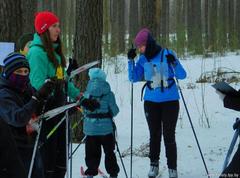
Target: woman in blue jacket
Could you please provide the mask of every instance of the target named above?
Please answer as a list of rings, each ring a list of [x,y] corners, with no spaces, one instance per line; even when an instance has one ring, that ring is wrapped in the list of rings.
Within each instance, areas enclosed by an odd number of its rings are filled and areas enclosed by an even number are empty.
[[[136,49],[129,49],[128,56],[129,61],[128,64],[129,80],[132,82],[136,82],[146,80],[144,99],[144,109],[150,133],[150,152],[149,156],[150,160],[150,170],[148,174],[149,177],[156,177],[159,171],[159,162],[161,138],[163,134],[165,146],[168,167],[169,169],[169,177],[173,178],[177,178],[177,151],[175,139],[175,132],[179,109],[179,99],[180,99],[176,83],[175,82],[175,78],[179,79],[183,79],[186,77],[186,73],[176,56],[171,50],[161,48],[152,37],[148,29],[145,28],[140,30],[136,36],[134,41],[136,46],[139,50],[140,54],[139,58],[135,64],[134,58],[136,57]]]
[[[86,155],[85,159],[88,169],[84,172],[90,178],[98,174],[98,168],[100,163],[101,157],[101,147],[102,145],[104,150],[105,156],[105,165],[106,171],[110,174],[110,178],[116,178],[119,172],[119,168],[114,151],[115,147],[114,124],[112,118],[118,114],[119,110],[115,100],[115,97],[111,89],[109,84],[106,80],[106,74],[101,69],[97,68],[93,68],[89,70],[89,75],[90,79],[83,97],[88,98],[96,99],[99,103],[100,107],[93,112],[86,109],[84,111],[84,120],[83,131],[86,136],[86,140],[85,149]]]

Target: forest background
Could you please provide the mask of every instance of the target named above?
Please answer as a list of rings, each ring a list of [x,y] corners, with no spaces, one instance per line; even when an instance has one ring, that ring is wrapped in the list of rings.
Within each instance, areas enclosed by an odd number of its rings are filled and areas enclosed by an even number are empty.
[[[0,0],[0,42],[12,42],[16,43],[19,37],[25,33],[34,33],[34,17],[36,12],[46,10],[52,11],[59,16],[61,25],[61,38],[64,45],[64,51],[67,58],[72,57],[76,59],[80,65],[99,59],[101,62],[100,66],[104,66],[104,61],[111,61],[115,66],[115,73],[121,72],[118,60],[118,55],[126,55],[127,50],[132,46],[133,40],[138,30],[144,27],[149,28],[154,36],[162,47],[173,48],[181,59],[185,59],[189,56],[200,55],[206,60],[215,56],[223,56],[231,52],[238,55],[240,47],[240,0]],[[87,73],[83,73],[78,79],[81,90],[84,90],[87,82]],[[79,140],[80,136],[77,133],[75,139]]]

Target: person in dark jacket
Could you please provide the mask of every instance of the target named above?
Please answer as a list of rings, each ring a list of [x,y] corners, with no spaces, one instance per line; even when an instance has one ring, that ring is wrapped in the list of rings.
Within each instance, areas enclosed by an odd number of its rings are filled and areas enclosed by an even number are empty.
[[[31,160],[33,148],[35,140],[35,134],[30,135],[27,133],[26,126],[31,118],[33,114],[36,114],[38,109],[41,107],[43,102],[51,92],[54,85],[52,81],[48,81],[38,90],[40,91],[35,91],[32,87],[29,82],[29,65],[24,55],[17,53],[11,53],[3,60],[4,64],[3,71],[0,78],[0,112],[2,121],[8,124],[10,130],[16,143],[16,146],[23,164],[26,172],[28,172]],[[35,161],[33,173],[31,178],[44,178],[41,162],[41,157],[38,153]],[[16,172],[17,170],[20,168],[16,168]]]
[[[128,68],[129,80],[132,82],[136,82],[146,80],[144,99],[144,108],[150,134],[150,170],[148,174],[149,177],[157,177],[159,170],[160,148],[162,136],[163,135],[169,172],[169,178],[177,178],[177,150],[175,138],[175,132],[179,110],[179,99],[180,99],[177,86],[175,82],[175,78],[179,79],[183,79],[186,77],[186,73],[180,62],[171,50],[161,48],[156,42],[147,28],[140,30],[136,36],[134,41],[136,46],[140,52],[140,56],[135,64],[134,58],[136,57],[136,49],[133,48],[128,51]]]
[[[220,178],[235,177],[240,177],[240,142],[237,149],[237,150],[233,157],[231,161],[225,169],[220,176]],[[226,95],[222,93],[221,92],[216,90],[218,95],[219,95],[220,99],[224,100],[223,101],[224,107],[238,111],[240,111],[240,96],[234,96]]]
[[[86,156],[85,159],[87,167],[88,167],[85,173],[90,178],[98,174],[98,168],[100,163],[101,157],[101,147],[102,145],[105,155],[105,167],[111,178],[115,178],[118,176],[119,168],[116,157],[114,152],[115,146],[115,129],[113,121],[113,117],[117,115],[119,111],[119,109],[116,103],[114,93],[112,92],[109,84],[106,80],[106,75],[104,71],[99,68],[93,68],[89,70],[89,75],[90,79],[87,85],[86,91],[84,93],[85,98],[94,98],[100,103],[100,107],[94,111],[91,111],[87,109],[84,109],[84,118],[83,131],[86,136],[85,151]]]

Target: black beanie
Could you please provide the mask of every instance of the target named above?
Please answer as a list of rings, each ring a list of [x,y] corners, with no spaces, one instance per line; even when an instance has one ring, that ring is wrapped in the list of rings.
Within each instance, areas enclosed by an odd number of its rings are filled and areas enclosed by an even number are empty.
[[[3,67],[3,77],[8,78],[9,78],[9,77],[13,72],[19,68],[24,67],[28,68],[30,70],[28,61],[27,60],[24,55],[21,54],[16,52],[12,52],[14,53],[10,53],[3,61],[4,66]]]
[[[18,39],[17,44],[17,51],[21,51],[19,50],[23,51],[25,46],[28,42],[33,40],[33,34],[31,33],[27,33],[25,34],[24,34]]]

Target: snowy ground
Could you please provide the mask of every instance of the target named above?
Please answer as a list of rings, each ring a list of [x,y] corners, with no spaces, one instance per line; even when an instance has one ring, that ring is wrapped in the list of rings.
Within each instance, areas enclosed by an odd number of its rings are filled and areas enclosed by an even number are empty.
[[[237,70],[239,69],[239,56],[230,54],[226,57],[220,57],[213,59],[208,59],[204,62],[200,57],[181,61],[188,74],[187,79],[180,81],[180,85],[199,141],[206,163],[209,172],[212,177],[217,177],[221,171],[225,156],[233,135],[232,125],[239,114],[238,112],[224,108],[221,101],[210,84],[196,84],[195,81],[200,75],[202,71],[210,71],[215,67],[222,66]],[[107,79],[110,83],[112,88],[116,95],[116,99],[120,109],[120,112],[115,119],[118,130],[118,141],[121,152],[125,151],[129,148],[130,144],[131,117],[130,112],[131,104],[131,84],[128,80],[127,75],[126,57],[118,57],[119,64],[117,69],[123,71],[118,74],[113,74],[114,67],[110,64],[105,64],[104,69],[108,74]],[[179,178],[198,178],[207,177],[206,173],[187,115],[186,111],[181,101],[181,106],[178,124],[176,131],[176,136],[178,151],[178,166]],[[140,94],[143,83],[134,84],[134,121],[133,150],[138,148],[143,144],[147,144],[149,135],[143,111],[143,102],[140,101]],[[149,160],[145,157],[133,156],[133,178],[146,178],[149,168]],[[80,146],[73,159],[73,177],[76,178],[80,177],[80,165],[86,168],[84,160],[84,145]],[[160,161],[160,169],[163,173],[161,177],[168,178],[168,173],[166,165],[165,151],[162,143]],[[130,156],[125,156],[123,160],[129,176],[130,162]],[[120,168],[119,178],[125,178],[119,157],[117,155]],[[195,89],[187,89],[189,83],[196,85]],[[105,173],[104,163],[103,158],[100,167]],[[211,128],[207,127],[207,117]],[[239,90],[239,86],[231,85]],[[203,110],[203,102],[205,110]]]

